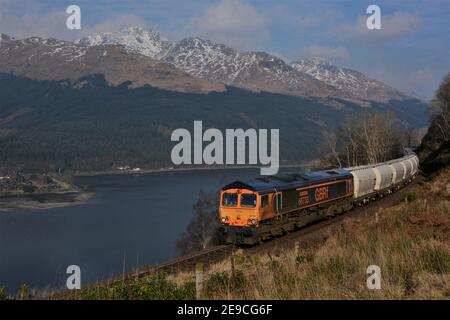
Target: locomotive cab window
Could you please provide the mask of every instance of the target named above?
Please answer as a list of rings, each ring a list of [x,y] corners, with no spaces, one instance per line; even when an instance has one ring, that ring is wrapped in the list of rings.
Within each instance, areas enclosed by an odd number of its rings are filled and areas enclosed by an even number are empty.
[[[238,198],[237,194],[231,193],[224,193],[222,197],[222,206],[231,207],[237,206]]]
[[[256,195],[254,194],[242,194],[241,197],[240,202],[241,200],[241,207],[256,207]]]
[[[261,207],[264,207],[269,205],[269,199],[268,195],[264,195],[266,196],[262,196],[261,199]]]

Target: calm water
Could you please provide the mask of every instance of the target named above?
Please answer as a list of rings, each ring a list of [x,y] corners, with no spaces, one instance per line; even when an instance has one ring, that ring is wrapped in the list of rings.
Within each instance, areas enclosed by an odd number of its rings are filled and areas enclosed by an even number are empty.
[[[253,178],[260,174],[258,169],[245,169],[241,170],[223,170],[114,176],[80,177],[75,180],[76,184],[95,190],[95,195],[84,205],[44,210],[20,210],[9,213],[0,213],[0,286],[5,285],[10,292],[15,292],[22,282],[33,288],[60,287],[65,285],[67,265],[80,265],[83,283],[104,279],[114,274],[121,274],[124,267],[129,271],[140,265],[159,263],[177,255],[176,241],[191,220],[194,213],[192,209],[200,190],[216,191],[225,183],[233,180]]]

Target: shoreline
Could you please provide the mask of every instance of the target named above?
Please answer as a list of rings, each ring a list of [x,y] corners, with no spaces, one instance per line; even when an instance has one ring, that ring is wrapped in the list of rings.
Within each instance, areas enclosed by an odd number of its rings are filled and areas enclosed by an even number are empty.
[[[4,212],[13,212],[17,210],[41,210],[81,205],[87,202],[96,192],[90,191],[71,190],[69,191],[51,192],[31,193],[9,192],[0,193],[0,214]],[[137,171],[128,170],[118,171],[109,171],[87,172],[77,173],[73,174],[73,178],[80,177],[109,176],[120,175],[138,175],[164,173],[177,173],[201,171],[231,170],[254,169],[259,169],[261,166],[247,165],[248,166],[220,166],[206,167],[208,166],[196,167],[168,168],[152,169],[144,169]],[[296,164],[280,165],[279,168],[303,168],[308,166],[310,162]]]
[[[82,172],[77,173],[73,174],[73,177],[82,177],[99,176],[122,175],[148,174],[161,173],[183,172],[202,171],[228,170],[249,169],[259,169],[263,166],[246,165],[241,166],[214,166],[208,167],[204,166],[198,167],[167,168],[153,169],[143,169],[138,171],[126,170],[121,171],[119,170],[104,171]],[[310,162],[306,162],[302,163],[285,165],[280,165],[279,168],[302,168],[306,167],[312,163]]]
[[[41,210],[64,207],[80,205],[86,203],[94,194],[94,192],[72,191],[65,191],[63,192],[56,192],[29,194],[22,193],[0,194],[0,214],[4,212],[12,212],[23,209],[36,210]]]

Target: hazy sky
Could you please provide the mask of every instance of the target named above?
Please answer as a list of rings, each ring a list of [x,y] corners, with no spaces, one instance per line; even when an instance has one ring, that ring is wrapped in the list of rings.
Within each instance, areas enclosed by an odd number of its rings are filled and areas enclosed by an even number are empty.
[[[286,0],[129,0],[0,0],[0,32],[20,38],[31,36],[53,37],[71,40],[99,31],[110,31],[130,26],[140,26],[151,27],[173,42],[185,36],[198,36],[230,45],[241,50],[263,50],[277,55],[289,62],[301,57],[321,56],[339,65],[352,68],[383,81],[408,93],[428,99],[432,96],[443,76],[450,71],[450,0],[389,0],[385,1],[335,0],[290,1]],[[82,12],[82,31],[66,30],[66,7],[71,4],[80,5]],[[366,28],[366,10],[369,4],[380,5],[382,13],[382,30],[370,30]]]

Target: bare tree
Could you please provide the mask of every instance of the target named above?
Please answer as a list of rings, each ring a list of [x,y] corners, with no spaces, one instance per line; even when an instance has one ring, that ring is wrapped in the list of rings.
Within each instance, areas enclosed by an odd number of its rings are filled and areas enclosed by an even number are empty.
[[[401,148],[401,137],[400,130],[396,129],[396,120],[393,113],[380,113],[368,111],[349,117],[336,132],[324,134],[325,140],[332,157],[338,166],[342,167],[344,162],[346,166],[356,166],[366,164],[373,164],[389,160],[399,155],[399,151]]]
[[[338,154],[337,143],[338,139],[336,133],[334,132],[323,131],[323,135],[324,139],[326,145],[329,149],[333,158],[337,163],[340,169],[341,167],[342,169],[342,161],[341,163],[339,152]]]
[[[177,247],[181,250],[182,254],[186,254],[195,251],[207,248],[207,247],[219,244],[221,239],[220,236],[220,226],[218,214],[218,207],[219,199],[216,193],[210,193],[208,194],[200,191],[198,199],[193,208],[195,212],[195,216],[177,242]]]

